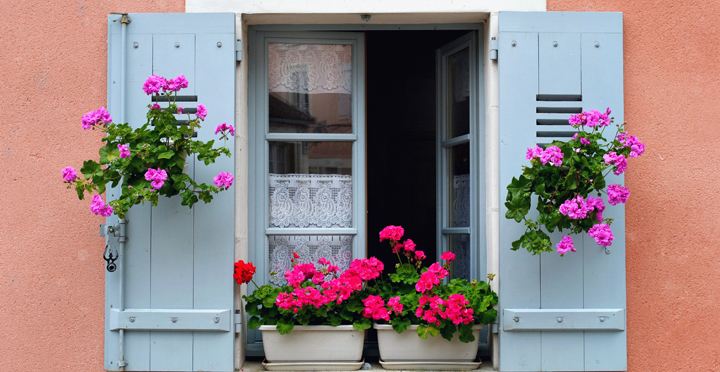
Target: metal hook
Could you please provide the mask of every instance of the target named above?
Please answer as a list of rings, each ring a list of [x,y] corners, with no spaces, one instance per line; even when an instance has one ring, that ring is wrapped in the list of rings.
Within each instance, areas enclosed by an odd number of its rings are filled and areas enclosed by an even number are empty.
[[[107,263],[106,268],[109,272],[114,272],[117,268],[117,264],[116,266],[115,262],[118,258],[118,254],[114,249],[110,250],[110,245],[106,245],[106,248],[103,257],[106,262]]]

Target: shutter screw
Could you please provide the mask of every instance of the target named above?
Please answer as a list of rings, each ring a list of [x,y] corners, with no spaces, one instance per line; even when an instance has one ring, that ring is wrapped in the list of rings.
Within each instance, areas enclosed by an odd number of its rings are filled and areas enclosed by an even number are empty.
[[[135,317],[130,317],[129,320],[131,323],[135,322]]]
[[[218,42],[217,45],[218,48],[221,48],[222,46],[222,42]]]
[[[558,323],[562,323],[563,319],[562,317],[558,317],[557,320]]]
[[[171,317],[171,321],[174,323],[176,323],[178,319],[176,318],[178,317]]]
[[[598,48],[600,47],[600,43],[596,41],[594,45],[597,49]]]
[[[136,50],[139,46],[140,45],[136,42],[133,42],[133,46]]]
[[[515,317],[513,318],[514,322],[519,322],[519,317]]]
[[[511,43],[511,46],[514,47],[517,45],[516,41],[513,40]]]
[[[220,319],[219,317],[214,317],[214,321],[215,323],[219,323]]]
[[[605,316],[601,316],[599,317],[600,321],[600,322],[604,322],[607,318]]]
[[[610,249],[606,247],[605,249],[605,253],[609,255],[610,253],[611,255],[611,249]]]
[[[553,47],[557,47],[558,46],[558,42],[557,41],[553,41]]]
[[[175,42],[175,44],[174,44],[176,48],[179,48],[180,47],[180,43],[179,42]]]

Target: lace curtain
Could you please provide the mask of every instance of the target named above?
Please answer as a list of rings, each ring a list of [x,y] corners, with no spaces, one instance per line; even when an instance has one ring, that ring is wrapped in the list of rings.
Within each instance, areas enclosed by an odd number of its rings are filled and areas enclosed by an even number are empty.
[[[269,246],[270,266],[270,271],[277,273],[271,280],[275,280],[275,285],[287,285],[284,273],[292,268],[292,252],[297,253],[300,257],[294,261],[300,263],[313,263],[318,269],[322,267],[316,262],[321,258],[326,258],[333,264],[339,267],[341,271],[347,270],[352,259],[352,236],[270,236]],[[327,275],[326,280],[331,279],[332,275]]]
[[[297,228],[318,227],[322,228],[339,227],[343,228],[352,226],[352,175],[291,174],[269,174],[270,198],[270,227],[293,227]]]
[[[469,173],[462,175],[457,175],[453,176],[453,189],[452,193],[453,211],[453,226],[460,227],[465,227],[470,226],[470,200]],[[452,250],[456,255],[456,259],[453,263],[453,277],[456,278],[470,279],[470,264],[469,235],[454,235],[452,238]]]
[[[289,228],[310,228],[352,227],[352,175],[300,174],[271,174],[269,175],[270,213],[270,227]],[[317,260],[324,257],[343,271],[348,268],[352,257],[352,236],[324,235],[320,236],[269,236],[269,245],[270,271],[278,273],[275,277],[276,284],[283,285],[287,283],[283,274],[291,268],[292,252],[297,253],[300,257],[294,262],[305,263],[314,263],[318,268]]]
[[[325,93],[332,93],[351,94],[352,88],[352,47],[348,45],[296,44],[283,44],[271,43],[269,47],[269,92],[286,92],[310,94]]]

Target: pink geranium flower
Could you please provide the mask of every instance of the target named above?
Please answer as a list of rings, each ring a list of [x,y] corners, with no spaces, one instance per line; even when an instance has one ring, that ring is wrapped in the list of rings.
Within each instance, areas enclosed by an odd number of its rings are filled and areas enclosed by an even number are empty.
[[[67,182],[74,182],[77,177],[77,173],[74,167],[65,167],[62,171],[62,175],[63,179]]]

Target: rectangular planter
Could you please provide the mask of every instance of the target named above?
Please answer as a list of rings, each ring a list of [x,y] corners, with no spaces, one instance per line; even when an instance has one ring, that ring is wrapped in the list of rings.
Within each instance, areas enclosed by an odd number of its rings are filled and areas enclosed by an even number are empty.
[[[459,333],[455,334],[451,342],[439,336],[428,336],[426,340],[417,335],[417,325],[410,325],[405,332],[398,334],[390,325],[374,324],[378,334],[378,345],[381,359],[386,362],[421,361],[471,362],[476,359],[478,350],[480,331],[484,326],[478,325],[473,327],[474,342],[464,343],[459,340]]]
[[[291,333],[283,336],[276,330],[276,326],[263,325],[259,328],[262,333],[263,343],[266,360],[273,363],[286,362],[361,362],[364,343],[364,332],[357,330],[351,325],[331,326],[327,325],[295,326]]]

